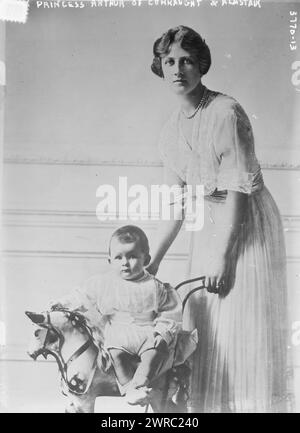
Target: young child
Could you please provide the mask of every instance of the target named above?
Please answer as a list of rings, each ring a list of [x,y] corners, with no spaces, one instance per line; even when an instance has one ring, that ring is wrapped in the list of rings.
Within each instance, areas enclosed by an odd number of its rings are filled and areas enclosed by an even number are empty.
[[[152,379],[162,372],[167,361],[174,358],[175,348],[178,332],[181,328],[182,314],[182,308],[180,300],[175,290],[168,285],[161,282],[145,270],[150,260],[148,239],[143,231],[135,226],[129,225],[120,228],[114,232],[111,238],[109,248],[109,257],[110,271],[100,276],[92,277],[84,283],[79,292],[86,297],[101,315],[107,318],[104,333],[105,348],[110,354],[121,392],[126,395],[129,404],[142,404],[148,396]],[[67,304],[63,302],[53,306]]]

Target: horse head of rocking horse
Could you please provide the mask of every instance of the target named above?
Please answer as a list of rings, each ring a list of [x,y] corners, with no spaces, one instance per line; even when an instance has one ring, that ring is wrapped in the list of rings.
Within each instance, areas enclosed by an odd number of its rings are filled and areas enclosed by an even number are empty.
[[[41,354],[46,358],[50,355],[54,357],[58,365],[61,376],[62,391],[69,398],[69,404],[65,411],[70,412],[93,412],[96,397],[100,395],[119,395],[117,386],[111,366],[109,357],[99,341],[95,343],[92,331],[83,315],[75,311],[71,311],[63,309],[48,312],[36,313],[27,311],[26,314],[36,326],[33,337],[29,347],[28,353],[35,361]]]
[[[96,396],[116,396],[120,395],[109,356],[103,348],[100,340],[95,343],[92,331],[83,315],[77,312],[64,309],[59,310],[36,313],[27,311],[26,314],[34,324],[36,328],[29,346],[28,353],[35,361],[41,354],[46,358],[50,355],[54,357],[58,365],[61,376],[61,385],[63,394],[69,399],[65,412],[94,412]],[[155,398],[149,402],[155,412],[182,412],[186,410],[186,379],[190,373],[186,365],[182,365],[177,368],[171,370],[158,378],[154,387],[157,391]]]

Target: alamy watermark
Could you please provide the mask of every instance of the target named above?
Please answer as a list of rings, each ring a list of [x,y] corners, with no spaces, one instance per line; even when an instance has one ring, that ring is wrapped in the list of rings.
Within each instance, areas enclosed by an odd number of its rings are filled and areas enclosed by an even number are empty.
[[[96,197],[100,198],[96,210],[97,218],[101,221],[114,220],[125,220],[140,221],[151,220],[155,221],[160,220],[179,220],[184,218],[185,222],[185,227],[187,231],[198,231],[203,228],[204,220],[204,185],[186,185],[182,187],[178,185],[155,184],[147,188],[145,185],[139,184],[128,186],[128,181],[127,177],[119,177],[118,187],[108,184],[100,185],[96,192]]]

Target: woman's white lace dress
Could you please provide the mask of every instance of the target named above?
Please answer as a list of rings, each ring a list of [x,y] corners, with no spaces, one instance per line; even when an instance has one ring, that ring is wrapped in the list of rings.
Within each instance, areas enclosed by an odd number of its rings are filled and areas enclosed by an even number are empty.
[[[205,194],[204,217],[204,229],[191,233],[187,278],[204,275],[211,257],[218,251],[218,230],[222,229],[222,219],[227,190],[239,191],[248,195],[246,217],[230,255],[232,286],[227,296],[221,297],[203,290],[193,295],[185,313],[185,325],[189,330],[197,327],[199,340],[198,349],[192,357],[191,400],[191,410],[198,412],[263,412],[286,411],[287,402],[287,298],[284,236],[279,212],[271,195],[264,185],[260,167],[255,155],[253,133],[248,117],[240,105],[231,97],[206,89],[206,102],[195,116],[191,143],[187,143],[180,126],[180,110],[174,113],[163,129],[160,140],[160,152],[165,166],[174,171],[184,183],[191,185],[204,185]]]

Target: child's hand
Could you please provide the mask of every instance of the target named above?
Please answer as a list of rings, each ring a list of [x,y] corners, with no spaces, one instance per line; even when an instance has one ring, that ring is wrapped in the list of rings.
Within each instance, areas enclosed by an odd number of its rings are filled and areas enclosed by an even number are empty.
[[[160,334],[156,334],[155,337],[154,341],[154,345],[155,349],[162,351],[168,351],[168,347],[167,343],[162,337]]]

